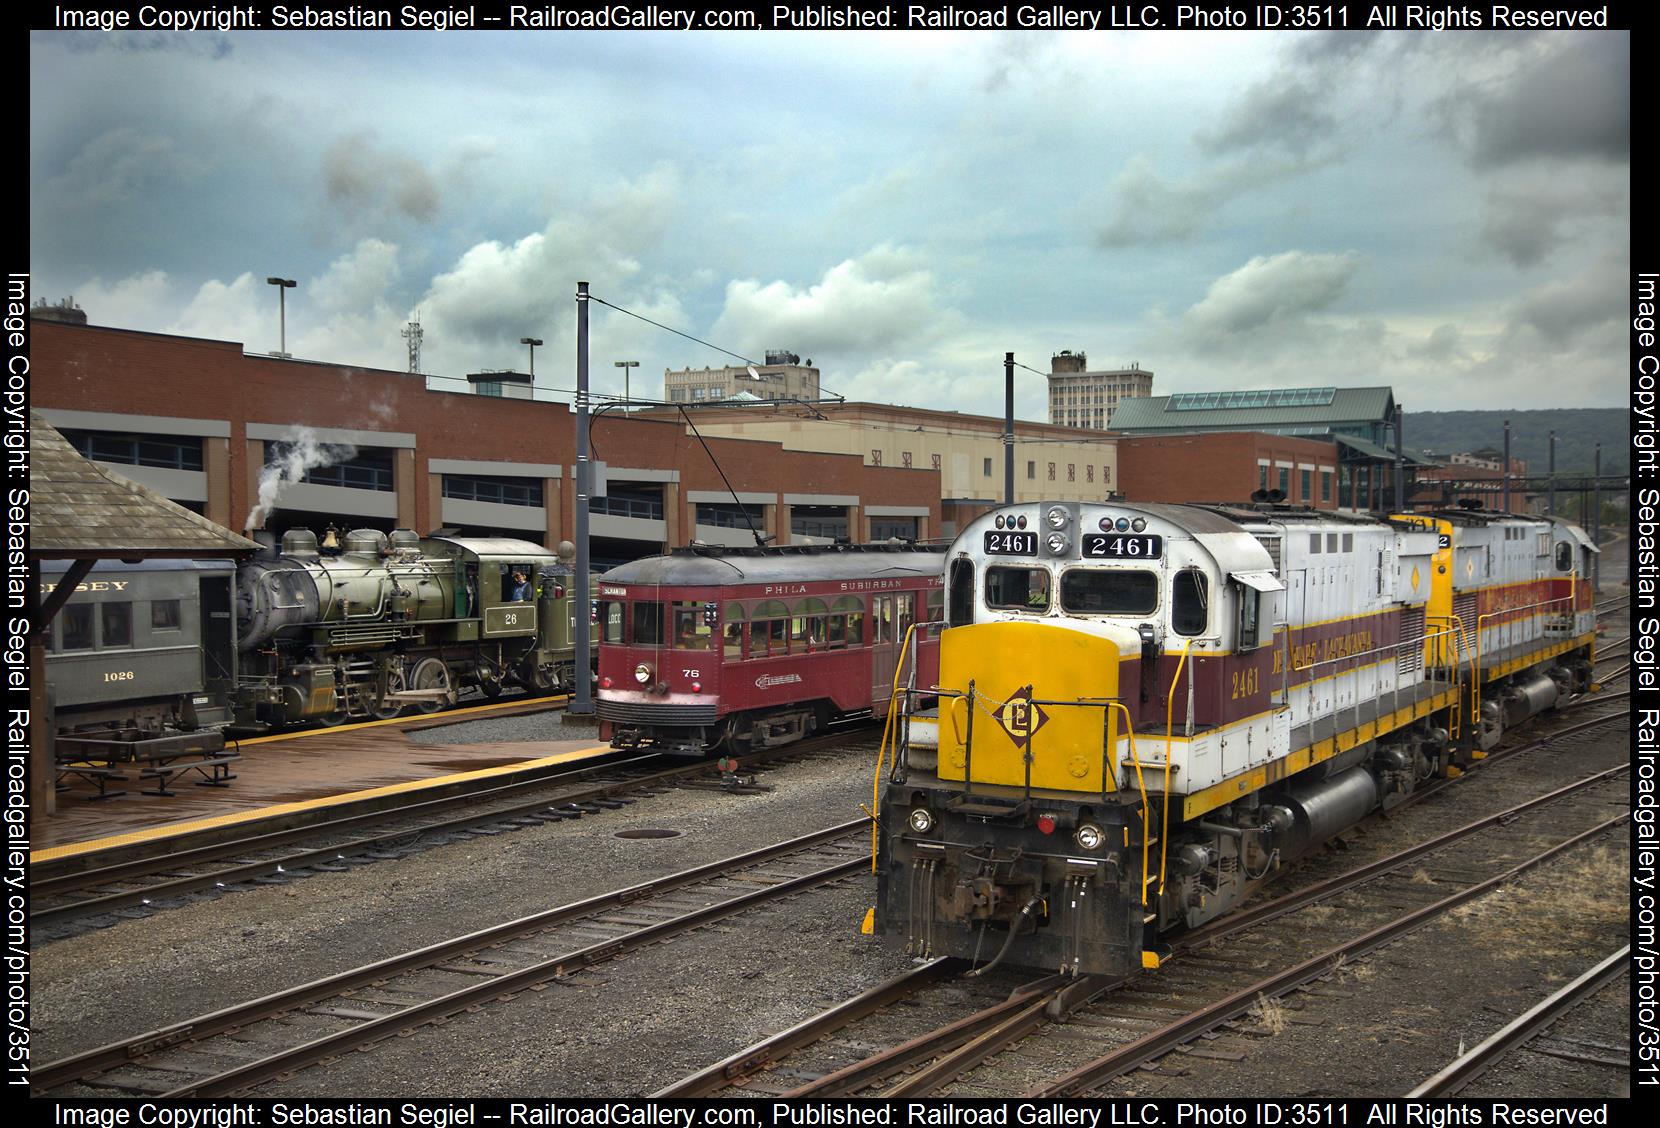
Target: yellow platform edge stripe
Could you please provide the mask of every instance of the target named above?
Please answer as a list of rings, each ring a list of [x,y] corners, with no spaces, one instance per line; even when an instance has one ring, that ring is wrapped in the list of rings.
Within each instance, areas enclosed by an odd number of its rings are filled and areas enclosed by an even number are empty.
[[[66,844],[31,852],[30,863],[44,862],[121,846],[185,835],[203,830],[249,822],[305,810],[349,803],[566,763],[613,750],[607,745],[597,745],[540,758],[442,776],[411,780],[379,787],[165,825],[106,838]]]
[[[326,735],[337,735],[364,729],[409,723],[422,718],[396,717],[387,719],[340,725],[331,727],[245,738],[232,738],[230,742],[238,747],[244,747]],[[448,724],[448,718],[463,718],[474,714],[485,713],[525,706],[532,703],[522,699],[511,700],[451,710],[443,714]],[[546,702],[550,710],[569,701],[568,694],[538,699],[538,703]],[[444,725],[423,726],[419,731]]]

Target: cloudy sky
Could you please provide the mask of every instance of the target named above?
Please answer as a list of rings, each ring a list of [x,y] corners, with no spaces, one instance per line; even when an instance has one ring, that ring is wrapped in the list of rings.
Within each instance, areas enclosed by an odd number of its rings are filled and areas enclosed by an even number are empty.
[[[417,309],[426,334],[422,370],[445,376],[523,365],[522,336],[540,336],[537,383],[550,396],[574,381],[574,287],[750,358],[781,347],[815,360],[827,390],[854,398],[1001,413],[1003,353],[1042,371],[1059,349],[1085,350],[1094,368],[1137,362],[1156,373],[1155,391],[1391,383],[1408,410],[1618,405],[1624,397],[1630,226],[1630,39],[1627,33],[466,33],[35,34],[30,45],[30,240],[36,297],[74,297],[96,324],[243,341],[251,352],[278,347],[274,274],[299,280],[288,296],[288,350],[301,357],[403,370],[402,328]],[[640,360],[635,389],[660,394],[663,368],[730,363],[723,354],[598,307],[591,346],[596,389],[621,391],[614,359]],[[1021,415],[1044,417],[1043,379],[1022,372]]]

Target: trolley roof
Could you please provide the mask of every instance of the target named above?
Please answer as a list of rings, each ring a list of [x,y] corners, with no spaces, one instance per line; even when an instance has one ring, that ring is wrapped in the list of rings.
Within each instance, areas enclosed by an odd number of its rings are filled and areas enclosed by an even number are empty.
[[[677,549],[673,554],[642,559],[608,570],[603,577],[607,584],[644,584],[668,586],[713,586],[928,576],[941,577],[944,566],[943,548],[897,547],[882,545],[828,545],[820,546],[786,546],[743,550]]]

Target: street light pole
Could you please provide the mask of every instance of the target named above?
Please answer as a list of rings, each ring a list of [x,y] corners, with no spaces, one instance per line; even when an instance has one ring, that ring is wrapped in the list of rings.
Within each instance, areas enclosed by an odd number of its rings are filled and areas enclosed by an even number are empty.
[[[286,289],[293,288],[297,285],[296,280],[277,277],[267,277],[267,283],[277,287],[279,291],[279,310],[280,342],[278,356],[287,359],[289,355],[286,349],[285,300]]]
[[[1555,459],[1556,440],[1555,430],[1550,430],[1548,440],[1548,499],[1547,514],[1554,517],[1556,513],[1556,482]]]
[[[579,280],[576,295],[576,488],[574,527],[576,546],[575,604],[576,656],[573,695],[566,708],[572,715],[589,716],[594,712],[591,694],[590,496],[592,477],[588,430],[589,416],[589,283]]]
[[[519,343],[529,346],[529,373],[531,380],[532,386],[534,386],[534,352],[536,347],[544,343],[541,339],[537,339],[532,337],[521,337]]]
[[[639,361],[614,361],[614,367],[623,369],[625,380],[625,390],[624,401],[625,409],[631,399],[630,384],[631,369],[639,366]]]

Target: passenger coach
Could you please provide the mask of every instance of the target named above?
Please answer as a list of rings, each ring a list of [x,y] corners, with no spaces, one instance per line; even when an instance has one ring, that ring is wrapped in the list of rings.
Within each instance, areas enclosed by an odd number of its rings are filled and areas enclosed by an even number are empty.
[[[943,626],[942,551],[890,545],[831,545],[741,549],[685,548],[608,571],[598,588],[599,684],[596,706],[603,736],[621,748],[647,744],[690,753],[720,748],[737,753],[799,740],[835,718],[886,710],[895,684],[931,687],[938,677],[938,632]]]

